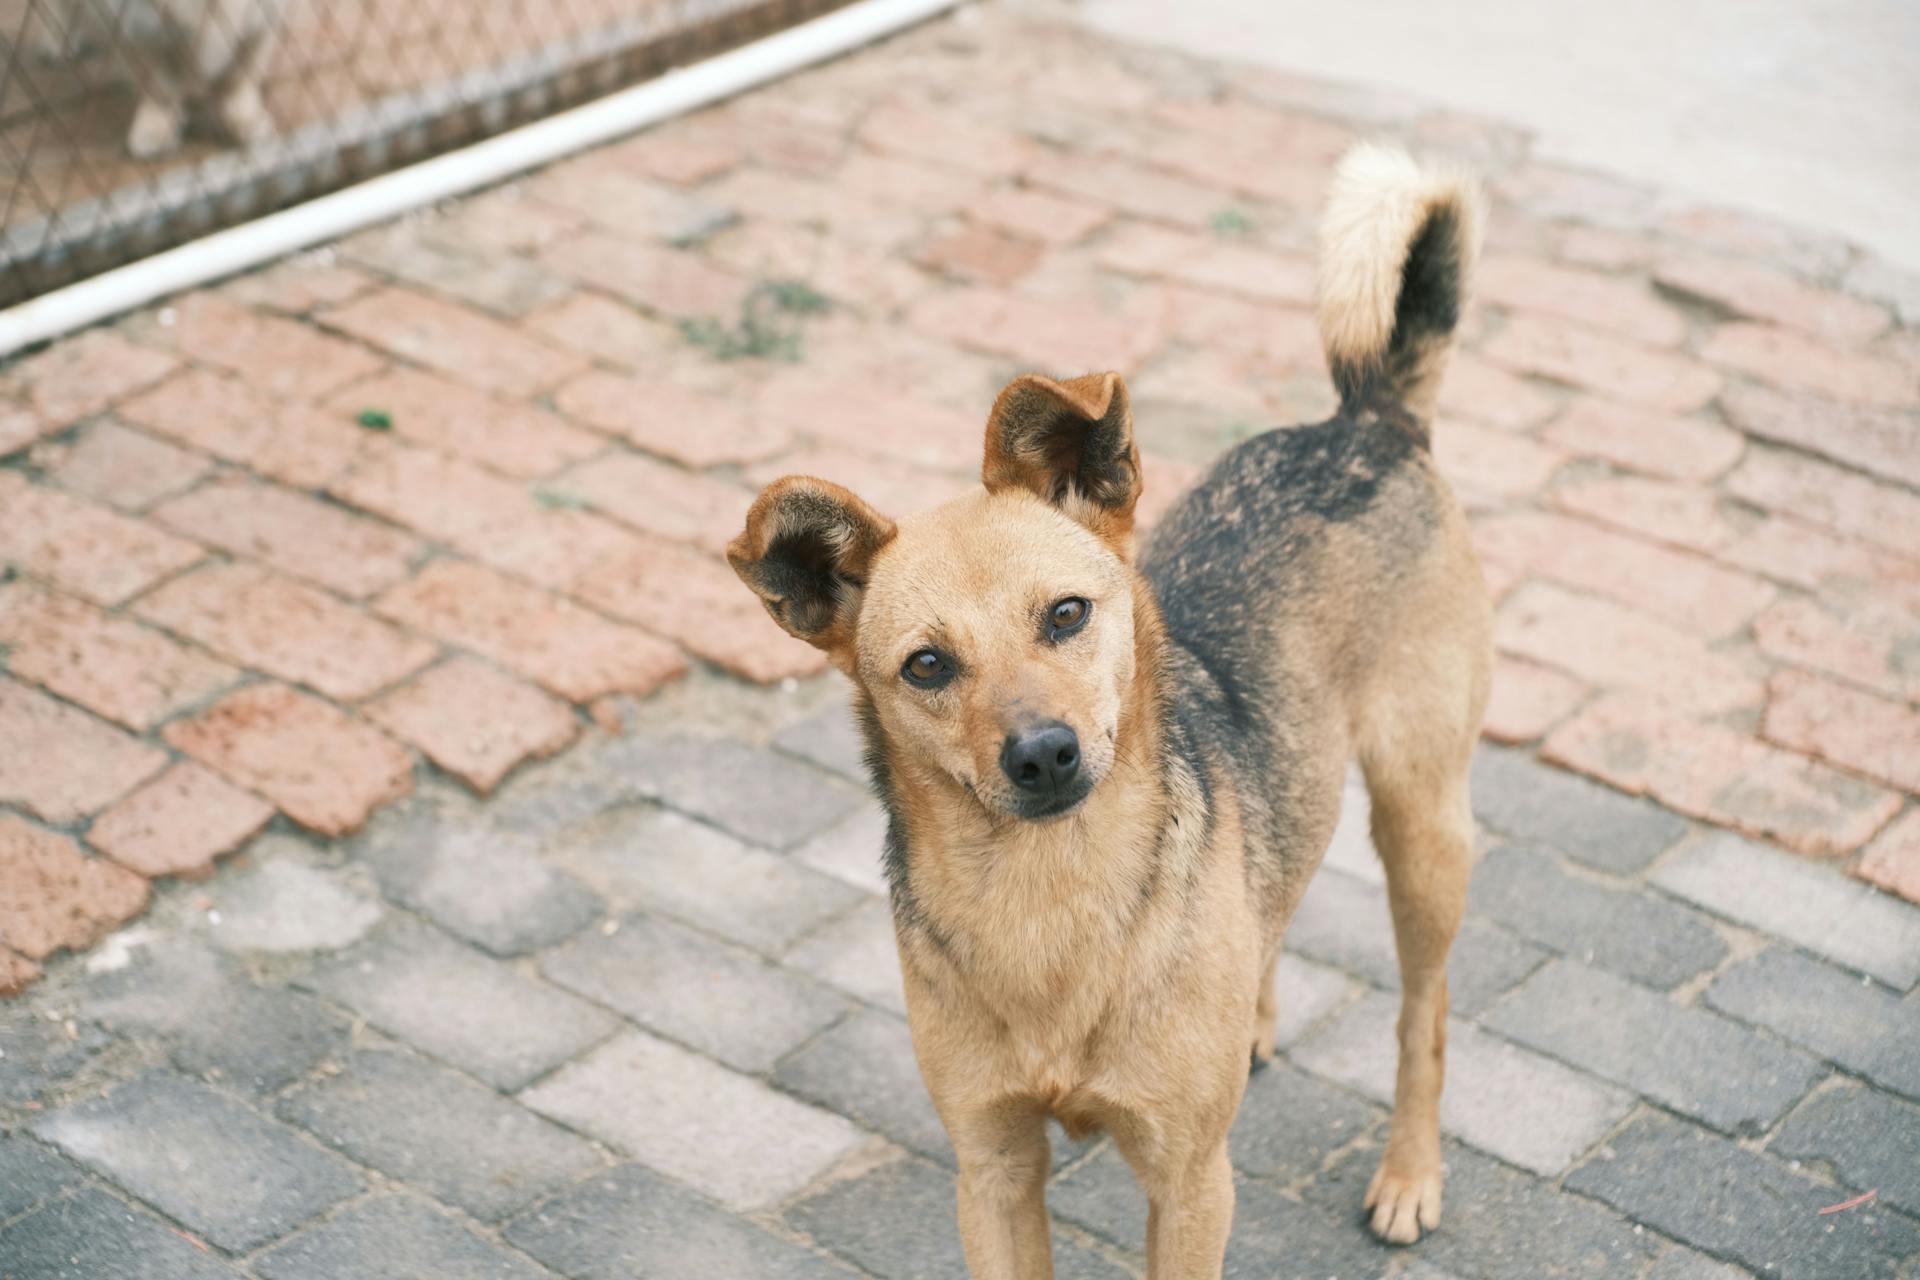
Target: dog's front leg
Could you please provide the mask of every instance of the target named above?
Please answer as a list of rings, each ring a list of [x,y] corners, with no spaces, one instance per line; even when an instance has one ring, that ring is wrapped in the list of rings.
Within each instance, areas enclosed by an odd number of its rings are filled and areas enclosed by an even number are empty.
[[[973,1280],[1052,1280],[1049,1226],[1043,1191],[1051,1157],[1042,1114],[1012,1115],[998,1108],[990,1114],[964,1117],[949,1127],[959,1166],[958,1219],[966,1261]]]
[[[1235,1192],[1226,1142],[1223,1136],[1206,1151],[1177,1162],[1129,1153],[1149,1200],[1147,1243],[1149,1280],[1219,1280],[1233,1215]]]

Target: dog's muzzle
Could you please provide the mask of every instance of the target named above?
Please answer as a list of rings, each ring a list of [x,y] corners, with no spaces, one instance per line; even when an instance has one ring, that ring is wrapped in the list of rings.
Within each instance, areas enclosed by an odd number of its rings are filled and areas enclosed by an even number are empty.
[[[1082,767],[1082,754],[1078,736],[1071,727],[1054,719],[1024,725],[1007,734],[999,759],[1003,772],[1017,789],[1016,809],[1022,818],[1042,818],[1056,816],[1076,806],[1091,788]]]

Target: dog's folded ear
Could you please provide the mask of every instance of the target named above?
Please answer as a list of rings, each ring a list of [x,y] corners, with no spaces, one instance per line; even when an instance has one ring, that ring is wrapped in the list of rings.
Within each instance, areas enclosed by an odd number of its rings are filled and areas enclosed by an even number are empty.
[[[986,432],[982,479],[990,493],[1023,488],[1053,504],[1125,552],[1129,548],[1134,508],[1143,488],[1125,383],[1118,373],[1090,374],[1062,382],[1031,374],[1017,378],[1003,389],[992,408]]]
[[[775,621],[790,633],[826,651],[844,666],[849,663],[860,598],[873,556],[895,536],[897,526],[845,488],[813,477],[789,476],[767,486],[750,507],[744,531],[729,544],[726,557],[737,575],[758,595]]]

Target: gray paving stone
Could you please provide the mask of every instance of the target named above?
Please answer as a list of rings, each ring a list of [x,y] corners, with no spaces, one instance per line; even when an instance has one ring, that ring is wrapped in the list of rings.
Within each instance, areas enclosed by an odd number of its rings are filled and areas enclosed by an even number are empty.
[[[1767,1148],[1774,1156],[1824,1161],[1847,1183],[1860,1190],[1876,1189],[1884,1203],[1920,1215],[1920,1108],[1871,1088],[1849,1085],[1819,1093],[1805,1102],[1787,1120]]]
[[[800,1245],[781,1238],[638,1165],[625,1165],[596,1178],[509,1224],[504,1234],[511,1243],[573,1280],[632,1280],[636,1277],[778,1278],[782,1280],[842,1280],[853,1273]]]
[[[515,319],[575,290],[573,283],[545,272],[523,257],[505,254],[476,252],[432,238],[432,228],[402,222],[356,238],[342,247],[344,256],[400,279]]]
[[[1711,1258],[1683,1246],[1675,1246],[1660,1256],[1643,1280],[1744,1280],[1752,1274],[1744,1269]]]
[[[1229,1280],[1271,1280],[1278,1276],[1346,1280],[1382,1278],[1402,1251],[1385,1246],[1373,1238],[1354,1216],[1332,1214],[1281,1195],[1268,1185],[1242,1182],[1236,1189],[1235,1215],[1223,1273]]]
[[[888,822],[885,812],[878,804],[869,802],[859,807],[851,815],[799,845],[790,853],[793,859],[871,895],[886,896],[889,888],[883,869],[884,845]]]
[[[859,998],[904,1016],[905,1006],[899,959],[890,906],[880,899],[869,900],[795,945],[783,958],[783,962],[831,984]]]
[[[0,1273],[8,1280],[237,1280],[239,1273],[212,1256],[145,1211],[129,1205],[91,1186],[68,1198],[54,1201],[0,1231]]]
[[[1819,1215],[1818,1210],[1836,1201],[1835,1190],[1794,1174],[1784,1164],[1670,1116],[1654,1113],[1639,1117],[1610,1142],[1609,1149],[1567,1178],[1568,1189],[1598,1198],[1662,1232],[1715,1255],[1733,1260],[1765,1276],[1812,1280],[1840,1277],[1856,1280],[1896,1276],[1900,1260],[1920,1250],[1920,1230],[1881,1205],[1869,1204],[1843,1214]]]
[[[1708,1010],[1682,1006],[1616,976],[1560,959],[1538,973],[1486,1017],[1485,1023],[1511,1038],[1612,1081],[1629,1086],[1648,1097],[1729,1133],[1763,1132],[1816,1082],[1825,1069],[1813,1058]]]
[[[373,1025],[500,1088],[516,1089],[612,1033],[619,1023],[612,1016],[552,986],[530,978],[504,964],[418,925],[395,925],[317,969],[306,981],[315,989],[363,1014]]]
[[[1443,1145],[1446,1179],[1441,1227],[1414,1248],[1422,1261],[1461,1276],[1501,1280],[1542,1277],[1564,1280],[1608,1280],[1637,1275],[1663,1244],[1656,1236],[1636,1230],[1633,1223],[1591,1201],[1556,1189],[1552,1182],[1519,1173],[1485,1156],[1450,1142]],[[1355,1231],[1365,1234],[1362,1198],[1379,1160],[1378,1147],[1359,1148],[1328,1173],[1305,1189],[1304,1198],[1316,1208],[1349,1215]]]
[[[787,1221],[827,1248],[877,1276],[898,1280],[969,1280],[957,1227],[955,1180],[951,1172],[906,1157],[877,1168],[854,1180],[838,1183],[788,1210]],[[1129,1273],[1056,1232],[1052,1245],[1056,1280],[1122,1280]]]
[[[552,847],[552,855],[622,910],[639,906],[675,916],[759,950],[774,952],[859,898],[859,890],[782,856],[746,845],[720,830],[652,806],[622,806],[610,810],[568,832]]]
[[[773,1091],[760,1081],[735,1073],[668,1042],[638,1031],[624,1034],[519,1096],[524,1105],[607,1143],[739,1210],[759,1207],[789,1195],[868,1138],[846,1119]]]
[[[1536,943],[1666,991],[1718,963],[1726,954],[1726,943],[1701,917],[1669,900],[1643,892],[1610,887],[1567,872],[1551,852],[1541,847],[1510,845],[1491,850],[1474,869],[1468,905]]]
[[[951,1166],[954,1160],[947,1136],[921,1079],[906,1024],[897,1017],[874,1009],[863,1009],[783,1059],[772,1076],[775,1084],[791,1093],[846,1116],[908,1148]]]
[[[1476,755],[1472,783],[1474,813],[1489,827],[1508,836],[1543,843],[1593,867],[1622,875],[1643,869],[1688,831],[1685,821],[1647,800],[1626,796],[1584,778],[1541,763],[1525,750],[1482,746]]]
[[[1785,947],[1773,947],[1716,977],[1703,997],[1710,1005],[1746,1022],[1758,1024],[1877,1083],[1913,1098],[1920,1098],[1920,996],[1903,1001],[1876,983],[1824,964]]]
[[[603,906],[591,890],[541,860],[535,838],[495,829],[471,814],[445,818],[428,803],[419,803],[406,812],[385,816],[355,845],[356,853],[370,865],[385,895],[430,917],[447,930],[498,955],[511,956],[541,949],[566,939],[600,916]]]
[[[342,1160],[301,1140],[293,1130],[259,1115],[206,1086],[157,1070],[122,1085],[111,1092],[38,1117],[31,1125],[33,1133],[223,1248],[240,1253],[258,1247],[361,1189],[363,1180]]]
[[[1449,1019],[1446,1086],[1441,1097],[1441,1129],[1519,1166],[1547,1175],[1557,1174],[1604,1136],[1635,1104],[1630,1093],[1489,1035],[1471,1023]],[[1397,1060],[1397,999],[1374,992],[1341,1013],[1329,1026],[1289,1052],[1291,1059],[1305,1069],[1348,1085],[1386,1105],[1392,1102]]]
[[[1277,1047],[1283,1051],[1300,1040],[1354,989],[1354,980],[1342,972],[1283,950],[1276,967],[1275,988],[1278,1011],[1275,1040]]]
[[[1654,884],[1715,913],[1788,940],[1856,971],[1868,973],[1903,992],[1920,981],[1920,911],[1838,871],[1727,833],[1716,833],[1653,874]]]
[[[250,864],[218,877],[207,887],[212,907],[208,918],[219,917],[207,934],[216,946],[229,951],[279,953],[338,950],[362,938],[382,916],[381,905],[354,889],[338,871],[321,863],[306,845],[290,837],[268,835],[249,847]]]
[[[164,1038],[174,1065],[188,1074],[205,1075],[256,1095],[272,1092],[304,1075],[346,1043],[348,1021],[319,1001],[292,988],[255,986],[229,962],[196,944],[162,944],[132,949],[126,967],[90,978],[79,994],[79,1014],[121,1034],[144,1034]]]
[[[1094,1155],[1065,1174],[1054,1178],[1048,1190],[1048,1204],[1054,1216],[1073,1222],[1134,1253],[1144,1252],[1148,1202],[1129,1166],[1111,1141],[1107,1141]]]
[[[856,727],[851,706],[845,699],[839,699],[805,719],[785,727],[772,737],[772,745],[779,750],[797,756],[863,785],[867,782],[863,745]]]
[[[66,1160],[27,1138],[0,1136],[0,1221],[13,1217],[49,1199],[81,1180],[82,1173]]]
[[[399,1181],[409,1183],[483,1221],[494,1221],[601,1165],[601,1158],[589,1143],[457,1073],[396,1049],[369,1049],[354,1053],[340,1072],[318,1080],[281,1098],[279,1116],[308,1130],[329,1145]]]
[[[1277,1060],[1250,1077],[1228,1141],[1234,1165],[1247,1174],[1287,1181],[1317,1172],[1332,1152],[1363,1135],[1384,1117],[1386,1113],[1297,1070],[1283,1060]]]
[[[1343,786],[1340,815],[1322,865],[1374,885],[1385,885],[1385,874],[1371,840],[1370,825],[1370,800],[1357,765],[1349,770]]]
[[[782,1055],[849,1011],[852,1003],[830,989],[741,948],[719,942],[679,924],[656,917],[637,915],[621,919],[611,936],[599,930],[542,959],[542,972],[552,981],[618,1011],[654,1031],[688,1045],[744,1072],[759,1073],[770,1069]]]
[[[729,739],[675,735],[627,737],[603,749],[597,767],[614,770],[641,794],[719,826],[752,843],[775,849],[789,849],[844,815],[858,804],[862,793],[854,785],[778,752]]]
[[[74,1074],[111,1042],[109,1037],[98,1028],[78,1020],[70,1033],[64,1011],[16,1000],[0,1007],[0,1103],[25,1103],[34,1100],[54,1084]]]
[[[1286,949],[1355,973],[1388,990],[1398,990],[1401,982],[1385,888],[1324,868],[1312,879],[1283,941]],[[1453,1010],[1463,1014],[1475,1013],[1532,972],[1549,953],[1485,920],[1471,917],[1464,921],[1449,958],[1449,986]]]
[[[441,1280],[542,1280],[549,1275],[544,1269],[484,1239],[448,1217],[413,1199],[387,1194],[358,1204],[331,1220],[296,1235],[254,1260],[253,1269],[265,1280]]]

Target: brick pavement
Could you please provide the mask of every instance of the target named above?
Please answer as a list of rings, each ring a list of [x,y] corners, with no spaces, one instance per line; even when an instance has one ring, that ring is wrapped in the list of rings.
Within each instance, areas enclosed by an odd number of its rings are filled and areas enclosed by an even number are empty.
[[[1017,367],[1119,366],[1130,374],[1154,503],[1248,430],[1330,406],[1307,309],[1311,220],[1329,160],[1356,132],[1386,131],[1488,168],[1498,200],[1480,299],[1448,388],[1436,448],[1472,511],[1499,607],[1497,695],[1476,800],[1488,845],[1457,956],[1448,1228],[1412,1255],[1377,1251],[1354,1214],[1390,1090],[1393,968],[1382,894],[1356,806],[1290,938],[1285,1067],[1256,1080],[1241,1120],[1237,1274],[1898,1276],[1920,1249],[1910,1134],[1920,1131],[1920,909],[1920,711],[1920,341],[1887,304],[1829,288],[1853,260],[1845,246],[1529,161],[1511,130],[1324,87],[1119,46],[990,7],[440,210],[78,335],[1,369],[0,981],[33,989],[0,1009],[0,1255],[39,1275],[337,1275],[956,1274],[949,1154],[910,1064],[874,854],[878,821],[817,657],[775,631],[713,554],[758,482],[795,469],[835,475],[889,509],[918,507],[966,484],[983,405]],[[1063,1276],[1137,1273],[1141,1208],[1110,1147],[1061,1148],[1054,1198]],[[1874,1204],[1823,1218],[1813,1211],[1871,1188]]]

